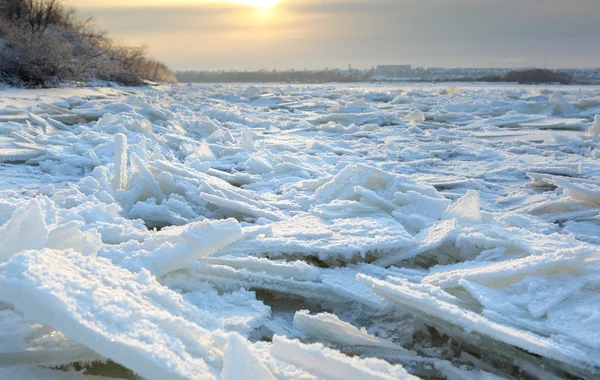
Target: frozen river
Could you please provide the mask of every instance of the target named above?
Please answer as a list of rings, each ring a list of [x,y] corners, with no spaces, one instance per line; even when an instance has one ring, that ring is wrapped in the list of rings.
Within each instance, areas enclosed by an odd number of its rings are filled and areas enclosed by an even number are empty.
[[[277,85],[181,85],[150,88],[103,88],[0,91],[0,378],[96,379],[90,375],[133,378],[262,378],[293,379],[504,378],[600,377],[600,119],[600,87],[464,84],[456,85],[411,84]],[[70,368],[86,369],[88,374],[63,371]]]

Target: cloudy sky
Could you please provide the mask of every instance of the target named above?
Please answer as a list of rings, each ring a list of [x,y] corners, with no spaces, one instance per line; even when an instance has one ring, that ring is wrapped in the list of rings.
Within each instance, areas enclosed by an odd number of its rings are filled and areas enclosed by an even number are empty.
[[[548,67],[600,67],[600,0],[232,0],[226,1],[198,0],[69,0],[81,13],[93,15],[98,25],[112,36],[127,43],[146,44],[153,55],[175,69],[261,69],[346,67],[367,68],[381,64],[408,64],[427,67],[543,67],[546,55]]]

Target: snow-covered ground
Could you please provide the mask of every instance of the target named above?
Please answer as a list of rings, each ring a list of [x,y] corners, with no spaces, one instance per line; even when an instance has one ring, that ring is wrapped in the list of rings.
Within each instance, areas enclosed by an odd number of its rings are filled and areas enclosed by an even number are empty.
[[[292,379],[527,378],[600,377],[600,118],[600,88],[497,85],[360,85],[309,86],[185,85],[151,88],[0,90],[0,378],[39,379],[89,379],[93,376],[158,379]]]

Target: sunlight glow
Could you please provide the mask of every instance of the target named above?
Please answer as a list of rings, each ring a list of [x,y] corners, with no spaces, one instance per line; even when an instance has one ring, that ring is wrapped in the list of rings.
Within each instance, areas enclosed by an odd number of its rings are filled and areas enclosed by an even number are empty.
[[[257,7],[265,9],[270,8],[276,5],[281,0],[234,0],[234,2],[245,5]]]

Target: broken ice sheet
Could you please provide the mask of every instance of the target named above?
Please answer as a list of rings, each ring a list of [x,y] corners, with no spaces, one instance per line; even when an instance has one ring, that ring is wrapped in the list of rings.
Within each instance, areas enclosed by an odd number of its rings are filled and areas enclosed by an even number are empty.
[[[24,363],[51,366],[56,366],[80,362],[90,362],[104,359],[81,344],[69,340],[61,333],[47,326],[25,320],[22,315],[10,309],[0,310],[0,365],[11,365],[17,363]]]
[[[411,235],[407,233],[403,226],[390,216],[368,217],[359,216],[352,218],[326,220],[310,215],[299,215],[280,222],[272,223],[272,233],[252,239],[244,240],[218,251],[217,255],[245,255],[249,254],[275,257],[279,256],[302,257],[315,256],[324,261],[333,260],[349,261],[357,257],[365,257],[368,253],[377,256],[394,249],[412,246],[415,242]]]
[[[596,257],[574,254],[597,250],[599,168],[598,97],[594,87],[526,87],[463,84],[460,89],[428,84],[300,85],[229,85],[41,90],[2,90],[0,107],[0,259],[10,271],[1,275],[30,292],[3,306],[3,349],[25,363],[68,363],[94,356],[113,359],[136,371],[156,367],[173,377],[197,377],[193,361],[205,361],[208,375],[290,378],[336,377],[341,367],[361,375],[373,369],[365,360],[367,354],[396,363],[385,346],[373,350],[350,343],[375,343],[357,327],[363,322],[376,336],[418,352],[429,371],[407,365],[405,369],[416,375],[458,377],[597,377],[596,292]],[[312,359],[291,364],[271,355],[273,333],[301,337],[364,356],[351,361],[294,341],[287,356],[302,352]],[[27,366],[29,376],[63,376],[59,372]],[[191,339],[190,331],[208,335],[215,346]],[[311,312],[294,329],[293,316],[303,308]],[[365,276],[384,285],[389,294],[365,280]],[[126,352],[112,349],[120,344],[137,348]],[[200,353],[203,347],[216,353],[215,359]],[[405,330],[404,317],[418,322]],[[149,331],[163,339],[156,341],[143,334]],[[521,349],[526,346],[541,356],[531,356]],[[565,353],[575,360],[554,360]],[[85,326],[98,327],[87,336]],[[148,328],[130,321],[147,321]],[[420,302],[408,305],[412,295]]]
[[[105,250],[101,252],[101,256],[109,258],[123,267],[138,271],[144,268],[158,276],[164,275],[170,272],[181,269],[201,258],[205,257],[238,240],[242,237],[242,230],[240,224],[235,220],[230,219],[221,221],[213,221],[205,220],[201,222],[191,223],[184,226],[170,227],[153,234],[142,242],[132,241],[116,246],[105,247]]]
[[[337,351],[325,348],[320,344],[305,345],[297,341],[289,340],[283,337],[275,336],[273,340],[272,355],[281,360],[292,364],[316,375],[323,378],[341,380],[354,379],[358,380],[367,379],[415,379],[417,378],[407,373],[405,369],[401,366],[394,366],[382,360],[376,359],[369,359],[351,358],[342,354]]]
[[[0,299],[11,304],[25,315],[53,327],[75,341],[83,344],[99,354],[129,368],[148,379],[177,378],[211,378],[217,376],[221,359],[219,351],[213,345],[210,331],[218,328],[218,322],[208,314],[199,310],[183,300],[181,296],[159,285],[146,270],[136,274],[114,266],[107,259],[87,257],[73,251],[60,251],[44,250],[20,253],[1,267],[0,282]]]

